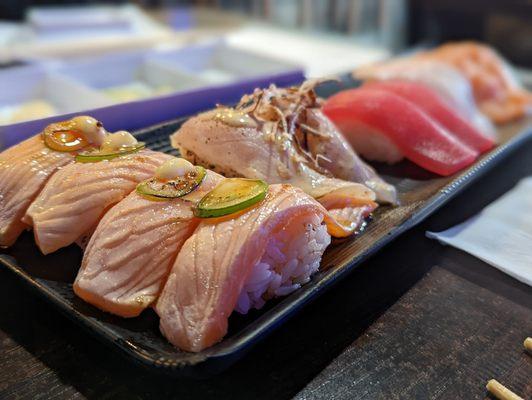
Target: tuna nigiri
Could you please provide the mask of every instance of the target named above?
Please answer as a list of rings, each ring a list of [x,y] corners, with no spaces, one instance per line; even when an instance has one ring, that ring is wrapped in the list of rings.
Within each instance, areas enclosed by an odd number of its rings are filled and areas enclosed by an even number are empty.
[[[324,112],[346,136],[355,149],[363,156],[371,159],[393,163],[405,157],[428,170],[444,176],[455,173],[474,161],[480,154],[463,143],[436,122],[413,103],[389,91],[363,87],[341,92],[328,99],[323,108]]]
[[[24,229],[29,226],[21,221],[28,207],[38,194],[53,173],[62,167],[73,162],[76,152],[84,148],[94,145],[98,146],[102,143],[105,131],[100,123],[91,117],[80,116],[67,121],[52,124],[46,127],[41,134],[32,137],[4,151],[0,155],[0,246],[9,246],[13,244]]]
[[[85,242],[107,210],[130,193],[139,182],[149,178],[153,175],[156,168],[172,156],[146,149],[135,148],[134,142],[127,146],[122,146],[118,139],[124,137],[131,141],[135,140],[122,132],[118,132],[118,136],[111,136],[111,140],[118,140],[116,152],[100,151],[83,155],[81,161],[64,167],[53,176],[29,208],[24,218],[25,223],[33,226],[36,243],[45,255],[78,241]],[[117,148],[134,148],[136,152],[125,151],[122,156]]]
[[[167,281],[156,304],[156,311],[160,317],[161,332],[172,343],[183,350],[197,352],[210,346],[221,340],[227,331],[229,317],[234,310],[245,314],[250,308],[260,308],[268,298],[287,295],[309,280],[312,274],[318,270],[323,252],[331,241],[324,223],[328,220],[327,211],[316,201],[299,189],[289,185],[278,184],[270,186],[265,199],[254,207],[222,219],[203,220],[183,246],[173,265]]]
[[[382,63],[360,67],[353,73],[354,76],[367,82],[398,80],[419,83],[431,88],[441,96],[455,111],[459,113],[485,135],[491,138],[496,138],[496,129],[489,119],[479,111],[473,93],[472,86],[465,76],[452,66],[439,61],[412,57],[403,57]]]
[[[200,221],[193,213],[193,207],[204,195],[215,187],[223,178],[212,171],[202,172],[200,183],[191,191],[174,198],[156,198],[134,191],[107,212],[96,229],[85,251],[81,267],[74,284],[74,292],[86,301],[105,311],[124,317],[135,317],[156,300],[165,282],[170,269],[183,243],[192,233]],[[178,177],[196,180],[199,173],[191,164],[182,159],[170,159],[157,169],[155,175],[174,179]],[[180,169],[171,177],[165,171],[169,166]]]
[[[494,146],[494,141],[481,133],[467,121],[463,118],[448,105],[432,90],[424,85],[416,83],[403,81],[388,81],[386,82],[377,82],[364,85],[366,88],[388,91],[398,95],[413,103],[450,133],[463,143],[482,154]]]

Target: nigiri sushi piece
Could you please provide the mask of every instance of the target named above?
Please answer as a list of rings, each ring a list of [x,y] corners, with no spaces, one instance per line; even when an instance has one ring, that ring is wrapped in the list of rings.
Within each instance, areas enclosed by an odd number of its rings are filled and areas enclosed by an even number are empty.
[[[322,205],[299,189],[290,185],[274,184],[269,187],[265,199],[257,205],[239,213],[223,218],[204,219],[183,246],[176,259],[155,308],[160,318],[160,329],[164,336],[177,347],[186,351],[198,352],[220,341],[227,332],[228,319],[232,312],[246,313],[253,308],[260,308],[270,298],[284,296],[301,287],[319,268],[321,258],[331,239],[327,232],[326,224],[330,221],[328,214]]]
[[[252,96],[244,96],[236,108],[219,108],[199,115],[189,120],[171,137],[172,145],[180,150],[181,154],[190,161],[210,167],[227,176],[239,176],[262,179],[270,183],[289,183],[299,187],[312,196],[317,198],[339,186],[345,186],[347,181],[363,184],[375,191],[378,202],[395,204],[398,200],[395,188],[381,179],[373,169],[360,159],[336,128],[321,112],[321,106],[313,90],[316,82],[310,81],[297,88],[280,89],[273,85],[263,90],[257,89]]]
[[[465,144],[480,153],[484,153],[495,145],[494,141],[481,133],[444,102],[434,91],[424,85],[417,83],[402,81],[388,81],[386,82],[377,82],[364,85],[366,88],[388,91],[398,95],[413,103],[434,120]]]
[[[223,123],[216,123],[209,115],[202,114],[194,119],[186,122],[177,134],[178,140],[185,140],[188,146],[186,150],[175,142],[177,136],[173,135],[174,145],[179,148],[182,155],[193,163],[213,168],[218,172],[229,177],[236,177],[241,176],[249,178],[261,179],[268,182],[288,183],[300,187],[308,194],[322,201],[326,198],[337,198],[345,203],[342,207],[364,208],[366,217],[377,207],[375,193],[365,185],[337,179],[320,173],[307,164],[305,160],[295,154],[287,155],[273,144],[265,144],[262,131],[254,129],[250,131],[244,130],[245,138],[241,140],[240,131],[227,126]],[[359,227],[358,223],[362,222],[358,215],[358,211],[354,210],[352,221],[347,218],[341,222],[350,227],[354,233]],[[239,140],[238,145],[238,151],[235,147],[235,140]],[[208,140],[208,146],[200,146]],[[238,157],[230,156],[237,151]],[[395,201],[395,193],[390,198]]]
[[[105,311],[124,317],[135,317],[156,300],[165,282],[170,269],[183,243],[193,232],[201,220],[193,215],[193,207],[203,196],[214,188],[223,178],[219,175],[211,171],[200,170],[185,160],[173,158],[167,161],[156,170],[154,179],[160,180],[162,186],[176,183],[191,190],[167,194],[168,197],[154,197],[143,193],[140,186],[107,212],[98,225],[86,248],[81,266],[73,287],[76,294],[89,303]]]
[[[317,132],[323,132],[323,135],[311,134],[296,139],[299,141],[304,141],[308,147],[310,154],[315,155],[318,166],[325,171],[325,175],[330,174],[334,177],[349,182],[357,182],[366,186],[375,192],[377,201],[383,204],[390,204],[394,205],[398,203],[396,188],[379,177],[375,170],[361,159],[355,152],[345,138],[334,125],[323,113],[321,109],[315,109],[311,110],[307,110],[307,120],[308,126],[313,128]],[[303,135],[299,131],[297,135]]]
[[[72,163],[77,152],[82,149],[94,145],[98,146],[102,143],[105,132],[101,123],[90,117],[80,116],[67,121],[51,124],[44,129],[42,133],[32,137],[0,153],[0,246],[11,246],[22,232],[28,228],[27,224],[21,221],[28,207],[38,194],[53,173],[68,164]]]
[[[323,106],[324,112],[346,136],[358,153],[369,159],[391,163],[395,163],[405,157],[422,167],[437,174],[445,176],[450,175],[470,165],[480,154],[463,143],[437,123],[413,103],[389,91],[361,87],[357,89],[343,91],[329,98]]]
[[[496,123],[505,123],[520,118],[532,110],[532,94],[524,89],[514,76],[509,66],[497,52],[488,46],[478,43],[466,41],[446,44],[420,55],[420,56],[444,62],[458,69],[471,83],[476,101],[481,111]]]
[[[153,176],[156,168],[172,156],[146,149],[136,148],[136,152],[126,152],[122,155],[98,151],[84,156],[86,160],[66,166],[54,174],[29,208],[24,218],[24,222],[33,227],[35,241],[43,254],[48,254],[76,242],[85,243],[106,211],[134,190],[138,183]],[[125,137],[132,142],[124,148],[135,148],[134,138],[130,138],[122,132],[117,132],[118,136],[113,138]],[[113,158],[107,160],[108,155]]]
[[[416,57],[401,57],[384,62],[360,67],[353,72],[354,77],[368,82],[398,80],[423,84],[437,92],[446,102],[485,135],[491,138],[496,138],[497,133],[491,121],[483,114],[479,110],[475,101],[471,84],[465,76],[454,67],[443,62]]]

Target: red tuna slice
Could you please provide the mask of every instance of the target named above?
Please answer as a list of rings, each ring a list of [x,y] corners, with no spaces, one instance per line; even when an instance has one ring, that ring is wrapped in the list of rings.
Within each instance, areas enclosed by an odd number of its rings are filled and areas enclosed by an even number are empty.
[[[337,126],[354,148],[363,156],[370,159],[382,161],[398,161],[397,155],[402,155],[423,168],[440,175],[448,176],[473,163],[479,153],[461,142],[414,104],[391,92],[367,87],[343,91],[329,98],[323,106],[323,111]]]
[[[483,153],[492,148],[495,144],[493,140],[480,132],[476,128],[460,115],[435,92],[427,86],[418,83],[402,81],[386,81],[365,84],[364,88],[380,89],[394,93],[413,103],[426,113],[461,141],[478,152]]]

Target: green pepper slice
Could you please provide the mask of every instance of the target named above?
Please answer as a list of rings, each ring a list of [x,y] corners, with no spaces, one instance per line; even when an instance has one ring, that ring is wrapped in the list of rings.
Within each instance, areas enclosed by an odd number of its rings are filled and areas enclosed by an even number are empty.
[[[210,192],[201,199],[194,211],[196,216],[202,218],[212,218],[219,217],[235,213],[250,207],[264,199],[268,189],[268,184],[261,180],[255,179],[233,178],[229,178],[224,180]]]
[[[109,160],[126,155],[132,154],[137,152],[145,148],[145,142],[139,142],[134,146],[125,147],[119,151],[110,153],[106,152],[96,151],[84,152],[76,155],[75,160],[82,163],[90,163],[97,162],[105,160]]]
[[[182,177],[168,181],[162,181],[156,178],[149,179],[138,184],[136,189],[139,194],[157,199],[169,199],[181,197],[191,192],[201,184],[206,175],[206,170],[202,167],[196,166],[194,171],[189,172]]]

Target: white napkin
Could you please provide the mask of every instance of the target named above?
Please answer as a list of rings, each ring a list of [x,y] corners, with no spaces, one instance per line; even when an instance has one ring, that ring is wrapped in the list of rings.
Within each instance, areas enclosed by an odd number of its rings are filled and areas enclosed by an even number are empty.
[[[519,181],[518,185],[484,209],[477,215],[458,225],[442,232],[426,232],[427,236],[449,245],[456,247],[473,255],[520,281],[532,286],[532,176]]]

